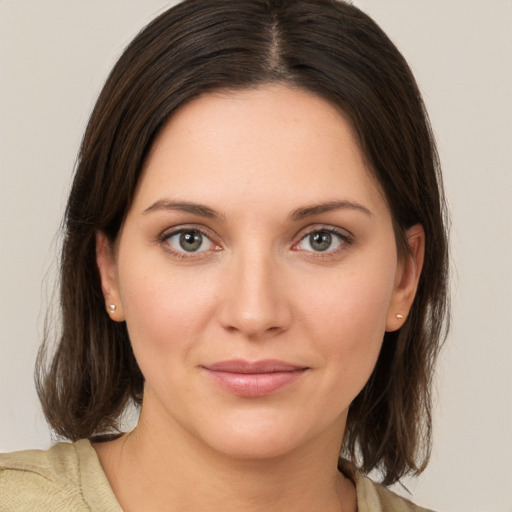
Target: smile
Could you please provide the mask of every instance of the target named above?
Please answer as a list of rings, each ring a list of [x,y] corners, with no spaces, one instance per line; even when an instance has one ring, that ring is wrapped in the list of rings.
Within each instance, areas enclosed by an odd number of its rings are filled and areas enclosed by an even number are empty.
[[[230,361],[225,361],[205,366],[203,368],[211,378],[224,389],[238,396],[251,397],[260,397],[272,394],[291,384],[301,377],[308,369],[307,367],[301,367],[277,360],[269,360],[253,362],[249,362],[242,360],[234,360]]]

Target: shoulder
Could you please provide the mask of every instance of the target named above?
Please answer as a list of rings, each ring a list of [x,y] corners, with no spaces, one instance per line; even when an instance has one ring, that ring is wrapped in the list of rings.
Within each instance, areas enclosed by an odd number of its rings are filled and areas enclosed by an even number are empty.
[[[40,450],[29,450],[4,454],[0,454],[0,493],[2,500],[0,507],[0,511],[16,510],[47,509],[53,506],[55,510],[85,510],[81,496],[78,459],[74,445],[69,443],[59,443],[46,451]]]
[[[356,487],[358,506],[358,512],[386,512],[390,511],[397,512],[432,512],[432,511],[416,505],[407,499],[395,493],[384,486],[373,481],[360,472],[348,461],[340,459],[339,467],[341,471],[353,481]]]
[[[359,512],[368,512],[376,510],[381,510],[384,512],[392,510],[395,512],[433,512],[430,510],[416,505],[409,500],[393,492],[387,488],[379,484],[374,482],[367,477],[363,477],[363,482],[361,491],[364,496],[364,502],[367,508],[359,507]],[[381,508],[374,508],[377,503]],[[359,489],[358,491],[358,499],[359,497]]]
[[[59,443],[47,450],[30,450],[10,453],[0,454],[0,512],[39,510],[66,511],[72,510],[78,512],[91,509],[87,499],[88,489],[91,483],[98,483],[109,490],[108,483],[95,454],[94,450],[88,440],[83,440],[76,443]],[[84,471],[89,474],[84,476]]]

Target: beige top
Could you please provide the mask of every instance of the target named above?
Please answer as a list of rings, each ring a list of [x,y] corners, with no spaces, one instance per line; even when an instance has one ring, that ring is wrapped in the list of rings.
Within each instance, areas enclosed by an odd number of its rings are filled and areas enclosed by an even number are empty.
[[[0,512],[65,512],[122,512],[94,449],[88,439],[73,443],[59,443],[48,450],[31,450],[4,454],[0,454]],[[417,506],[364,476],[346,461],[342,461],[341,466],[343,473],[354,481],[357,490],[358,512],[430,512],[425,509]]]

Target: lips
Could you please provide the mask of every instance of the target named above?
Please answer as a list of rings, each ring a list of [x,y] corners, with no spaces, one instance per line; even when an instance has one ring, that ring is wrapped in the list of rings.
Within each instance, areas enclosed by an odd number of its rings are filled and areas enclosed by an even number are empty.
[[[266,360],[251,362],[240,360],[231,360],[209,364],[203,367],[207,374],[219,385],[224,389],[238,396],[253,397],[260,397],[273,394],[290,385],[306,373],[308,367],[302,367],[278,360]]]

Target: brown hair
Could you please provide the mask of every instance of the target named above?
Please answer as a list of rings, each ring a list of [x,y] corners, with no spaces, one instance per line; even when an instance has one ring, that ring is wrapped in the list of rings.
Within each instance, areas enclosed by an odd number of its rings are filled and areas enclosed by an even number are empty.
[[[425,262],[416,297],[406,322],[398,332],[386,333],[380,357],[369,381],[350,407],[343,450],[367,472],[375,468],[382,470],[384,484],[391,484],[407,473],[418,473],[425,467],[430,448],[431,420],[431,387],[434,363],[443,339],[447,306],[447,244],[444,203],[438,160],[429,123],[415,80],[402,55],[376,24],[357,8],[337,0],[186,0],[157,17],[129,45],[113,69],[99,97],[85,133],[66,212],[61,267],[61,296],[62,323],[59,343],[48,366],[45,362],[49,335],[45,339],[38,358],[36,382],[46,418],[57,434],[73,440],[112,431],[130,399],[140,404],[144,380],[133,355],[125,324],[112,322],[106,313],[95,256],[95,236],[99,230],[115,240],[132,200],[143,165],[157,134],[176,109],[199,95],[210,91],[248,88],[275,82],[287,83],[315,93],[339,107],[351,121],[369,168],[379,183],[392,213],[399,254],[407,250],[404,231],[417,222],[423,226],[426,238]]]

